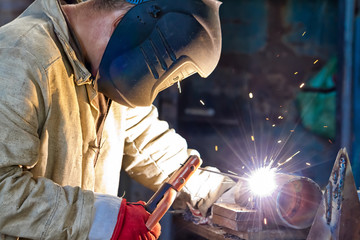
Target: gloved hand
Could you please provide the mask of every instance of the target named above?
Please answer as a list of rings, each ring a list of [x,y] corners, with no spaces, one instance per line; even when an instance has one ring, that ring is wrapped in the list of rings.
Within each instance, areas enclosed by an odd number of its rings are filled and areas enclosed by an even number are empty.
[[[159,238],[161,231],[161,227],[159,223],[150,231],[146,228],[145,224],[150,215],[145,209],[145,202],[141,201],[134,203],[130,203],[123,199],[118,216],[118,218],[111,240],[154,240]]]
[[[88,238],[90,240],[110,240],[108,239],[116,240],[120,239],[121,240],[151,240],[159,238],[161,228],[159,223],[151,231],[147,230],[145,223],[150,215],[144,208],[145,203],[141,201],[136,203],[128,203],[125,199],[106,194],[95,193],[95,197],[94,208],[95,208],[94,217]]]

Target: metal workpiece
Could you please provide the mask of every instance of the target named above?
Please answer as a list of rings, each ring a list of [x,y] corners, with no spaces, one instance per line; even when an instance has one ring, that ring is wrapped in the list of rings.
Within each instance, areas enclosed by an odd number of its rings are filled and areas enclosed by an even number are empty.
[[[276,187],[272,194],[265,196],[254,196],[247,188],[245,183],[241,183],[237,185],[238,189],[235,194],[235,200],[238,205],[249,208],[253,208],[260,211],[269,224],[276,225],[280,225],[296,229],[304,229],[310,227],[322,198],[322,193],[319,185],[309,178],[281,173],[277,173],[275,176]]]
[[[330,224],[332,215],[332,184],[330,181],[326,187],[326,190],[324,195],[325,201],[324,201],[326,205],[326,220],[327,224]]]
[[[222,226],[235,231],[250,232],[257,232],[262,230],[262,223],[263,219],[259,211],[254,209],[244,208],[234,203],[215,203],[212,208],[212,223],[217,225]]]
[[[321,202],[315,218],[308,235],[307,240],[319,240],[317,239],[326,240],[330,239],[333,240],[360,239],[360,203],[355,184],[350,162],[346,149],[341,149],[338,154],[326,188]]]

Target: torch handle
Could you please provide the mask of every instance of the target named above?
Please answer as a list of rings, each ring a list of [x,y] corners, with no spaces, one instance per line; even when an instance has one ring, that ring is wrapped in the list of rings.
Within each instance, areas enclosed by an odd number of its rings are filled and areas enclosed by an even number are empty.
[[[166,212],[171,206],[176,197],[177,192],[180,191],[189,179],[202,163],[201,159],[194,155],[191,155],[187,160],[183,166],[173,173],[169,180],[162,185],[159,189],[149,200],[146,205],[146,208],[151,214],[146,223],[147,228],[150,230],[157,224]]]
[[[152,230],[155,226],[161,219],[165,214],[167,211],[171,206],[176,197],[177,192],[176,191],[175,189],[171,188],[169,188],[166,192],[163,197],[158,204],[157,207],[152,213],[149,217],[146,223],[146,225],[147,229]]]

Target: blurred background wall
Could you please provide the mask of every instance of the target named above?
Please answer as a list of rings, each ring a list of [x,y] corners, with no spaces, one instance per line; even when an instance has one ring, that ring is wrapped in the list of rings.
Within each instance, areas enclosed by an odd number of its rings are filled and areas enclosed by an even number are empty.
[[[0,26],[1,26],[7,23],[16,17],[28,6],[34,1],[32,0],[1,0],[0,3]]]

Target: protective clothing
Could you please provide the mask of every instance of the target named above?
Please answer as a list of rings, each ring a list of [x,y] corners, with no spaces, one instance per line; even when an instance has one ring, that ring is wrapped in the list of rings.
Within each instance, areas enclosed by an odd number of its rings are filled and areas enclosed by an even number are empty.
[[[95,197],[94,208],[95,208],[93,220],[88,238],[90,240],[96,240],[111,239],[114,230],[116,225],[118,216],[122,201],[122,198],[121,198],[107,194],[103,194],[95,193]]]
[[[89,70],[85,67],[83,58],[65,20],[58,2],[53,0],[35,0],[29,8],[14,21],[0,28],[0,119],[0,239],[14,239],[18,237],[30,239],[87,239],[92,224],[94,212],[94,192],[117,195],[121,167],[133,178],[152,190],[156,190],[188,157],[187,145],[185,140],[168,127],[166,122],[158,120],[158,114],[155,106],[145,107],[129,108],[113,102],[107,115],[100,143],[97,139],[96,123],[99,113],[97,98],[98,94]],[[228,187],[218,176],[211,177],[201,172],[197,176],[193,176],[196,185],[185,187],[179,197],[204,210]],[[213,181],[201,182],[209,179]]]
[[[221,49],[221,33],[219,17],[219,10],[220,2],[213,0],[150,0],[137,5],[128,12],[119,23],[111,37],[100,64],[97,83],[99,92],[103,93],[108,97],[117,102],[130,107],[151,105],[158,93],[163,90],[193,74],[198,73],[202,77],[206,78],[214,69],[219,61]]]
[[[145,202],[141,201],[134,203],[130,203],[123,199],[119,213],[118,218],[111,240],[120,240],[124,239],[131,240],[154,240],[159,238],[161,231],[161,227],[159,222],[155,227],[149,231],[145,226],[146,222],[150,215],[145,209]]]

